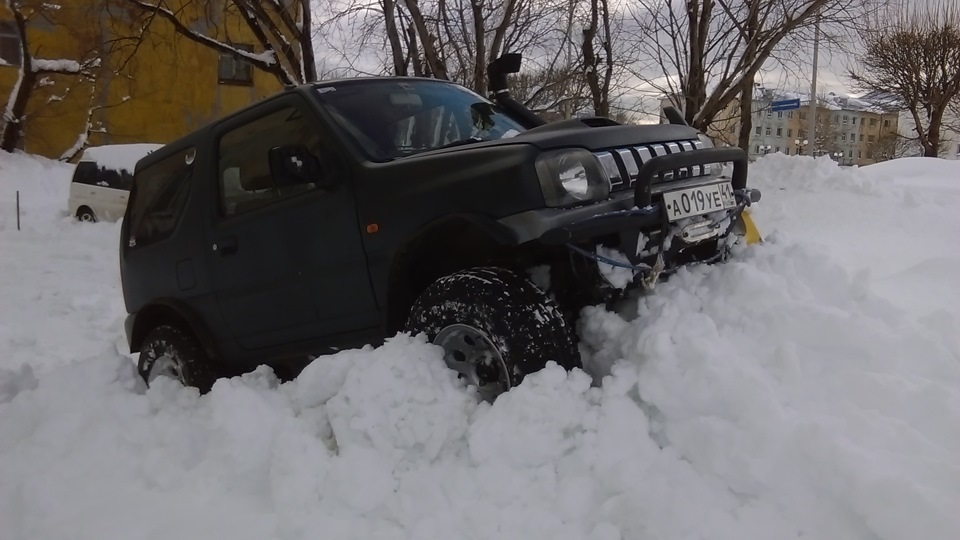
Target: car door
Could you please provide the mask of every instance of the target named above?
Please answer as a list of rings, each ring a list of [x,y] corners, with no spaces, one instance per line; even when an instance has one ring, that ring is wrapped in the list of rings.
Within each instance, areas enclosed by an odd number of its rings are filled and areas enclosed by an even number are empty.
[[[367,271],[348,169],[344,166],[316,116],[296,94],[290,94],[220,125],[215,132],[217,198],[210,212],[216,216],[210,226],[207,237],[211,275],[216,299],[228,328],[241,348],[251,350],[374,327],[379,318]],[[292,182],[270,166],[271,151],[299,149],[316,167],[308,181]]]

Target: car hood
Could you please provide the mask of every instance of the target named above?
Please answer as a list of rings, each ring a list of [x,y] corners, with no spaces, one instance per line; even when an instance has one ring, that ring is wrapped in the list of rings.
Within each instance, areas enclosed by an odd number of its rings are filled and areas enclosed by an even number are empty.
[[[469,149],[525,144],[535,146],[542,150],[577,147],[594,151],[642,144],[697,139],[699,132],[695,129],[688,126],[669,124],[639,125],[596,125],[591,123],[591,119],[582,120],[576,119],[548,124],[522,132],[511,137],[419,153],[409,157],[417,157],[460,152]]]

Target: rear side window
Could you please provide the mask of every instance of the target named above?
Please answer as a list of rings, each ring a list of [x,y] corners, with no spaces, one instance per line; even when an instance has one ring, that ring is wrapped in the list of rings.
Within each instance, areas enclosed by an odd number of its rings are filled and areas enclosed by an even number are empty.
[[[86,185],[91,185],[129,191],[132,184],[132,175],[125,170],[119,171],[104,167],[100,167],[95,162],[85,161],[78,164],[74,173],[73,182]]]
[[[154,243],[171,236],[189,195],[194,149],[188,149],[145,168],[136,174],[130,200],[129,232],[128,247],[140,247]]]

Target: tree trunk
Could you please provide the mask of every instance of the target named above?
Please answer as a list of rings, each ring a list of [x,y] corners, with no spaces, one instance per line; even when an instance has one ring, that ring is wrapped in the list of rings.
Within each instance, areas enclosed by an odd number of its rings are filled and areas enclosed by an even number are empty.
[[[19,147],[23,133],[23,123],[28,103],[36,83],[37,74],[32,67],[32,58],[27,41],[26,19],[20,11],[14,9],[13,12],[20,42],[22,61],[17,83],[11,91],[16,93],[10,97],[5,114],[2,133],[0,133],[0,149],[11,153]]]
[[[705,0],[701,8],[698,0],[687,0],[690,49],[687,77],[684,93],[684,115],[688,124],[694,125],[696,117],[703,107],[706,101],[706,82],[705,61],[708,36],[714,2],[713,0]]]
[[[596,55],[594,47],[594,41],[598,31],[600,6],[598,0],[591,0],[590,25],[583,30],[582,50],[583,56],[584,74],[591,93],[595,116],[609,116],[609,104],[600,81],[598,70],[600,62]]]
[[[738,146],[749,154],[750,141],[751,133],[753,129],[752,123],[753,79],[745,79],[741,87],[741,97],[740,108],[741,124],[738,136]]]
[[[404,0],[404,2],[423,49],[423,55],[431,76],[441,79],[448,79],[446,68],[441,59],[436,44],[436,40],[430,35],[425,18],[421,11],[417,0]]]
[[[930,120],[930,124],[928,128],[926,140],[923,147],[924,152],[923,157],[939,157],[941,130],[943,113],[941,108],[939,114],[934,113]]]
[[[303,68],[304,83],[316,82],[318,78],[317,74],[316,61],[312,38],[312,20],[310,2],[309,0],[301,0],[302,29],[300,33],[300,43],[301,61]]]
[[[475,53],[473,90],[483,96],[486,92],[485,58],[486,60],[484,21],[481,0],[471,0],[471,7],[474,27]]]
[[[397,76],[406,76],[408,64],[404,56],[400,33],[396,23],[395,14],[396,5],[394,0],[383,0],[383,4],[385,25],[385,29],[390,46],[393,65],[393,74]]]

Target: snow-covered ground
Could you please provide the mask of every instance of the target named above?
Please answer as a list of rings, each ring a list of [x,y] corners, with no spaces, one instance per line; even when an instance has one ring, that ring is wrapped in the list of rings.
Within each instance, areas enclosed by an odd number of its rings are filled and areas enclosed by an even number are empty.
[[[955,162],[913,159],[855,169],[839,169],[830,160],[773,155],[752,166],[751,179],[764,195],[754,214],[767,242],[741,251],[730,264],[686,270],[621,314],[595,309],[587,315],[581,333],[591,352],[585,373],[548,368],[491,405],[476,403],[444,366],[437,348],[402,335],[381,346],[318,359],[297,380],[280,386],[267,370],[219,383],[204,397],[169,382],[146,389],[137,379],[122,336],[123,306],[117,277],[118,224],[80,224],[65,216],[69,166],[0,152],[0,540],[140,538],[573,539],[956,539],[960,531],[960,169]],[[21,190],[22,231],[15,230],[14,191]]]

